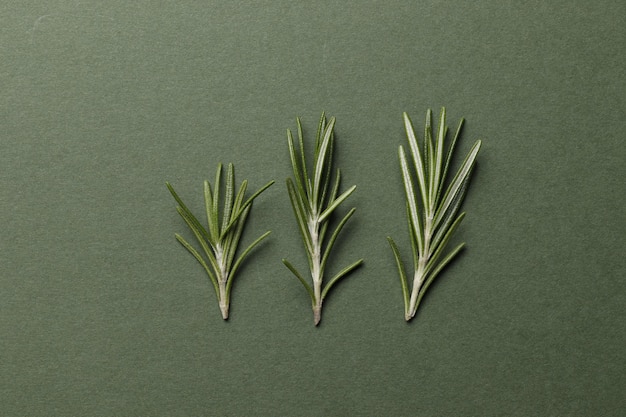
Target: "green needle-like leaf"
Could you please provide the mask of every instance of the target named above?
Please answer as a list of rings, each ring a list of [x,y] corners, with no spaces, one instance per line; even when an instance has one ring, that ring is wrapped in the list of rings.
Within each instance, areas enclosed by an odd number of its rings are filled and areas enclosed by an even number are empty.
[[[423,233],[422,231],[420,215],[417,201],[414,190],[413,182],[404,151],[403,147],[399,147],[399,154],[406,196],[411,218],[411,224],[414,230],[413,232],[417,242],[418,253],[422,254],[424,251],[424,245],[422,237]]]
[[[339,191],[340,182],[341,178],[341,171],[337,168],[336,172],[334,185],[328,198],[328,201],[334,201]],[[319,239],[323,241],[325,238],[328,227],[331,222],[324,221],[321,226],[320,231]],[[333,174],[329,171],[328,176]]]
[[[214,200],[214,195],[211,189],[210,183],[208,181],[204,181],[204,193],[206,214],[207,214],[208,229],[212,239],[212,242],[217,242],[219,239],[218,212],[215,207]]]
[[[391,237],[386,237],[389,243],[393,253],[398,268],[401,284],[402,290],[405,306],[405,314],[408,310],[409,306],[409,296],[408,281],[405,270],[405,267],[396,244]]]
[[[445,123],[446,109],[442,108],[436,133],[433,135],[432,112],[428,109],[425,125],[423,150],[421,150],[410,119],[406,112],[402,115],[412,160],[410,164],[403,147],[399,146],[399,159],[406,200],[406,210],[415,271],[412,287],[410,291],[407,277],[398,247],[389,236],[388,240],[399,270],[405,306],[405,320],[412,320],[425,292],[442,269],[460,252],[464,244],[459,245],[445,255],[446,249],[464,217],[465,212],[457,216],[469,186],[472,171],[482,142],[477,140],[450,182],[447,177],[451,165],[453,153],[463,125],[463,119],[459,124],[453,139],[446,152],[446,140],[448,129]]]
[[[427,188],[426,173],[427,172],[425,163],[422,159],[417,141],[412,125],[411,121],[408,115],[404,113],[405,130],[407,134],[409,145],[413,159],[418,181],[418,185],[422,198],[422,202],[426,208],[428,206]],[[427,141],[428,144],[431,141]],[[403,158],[406,162],[406,158]]]
[[[274,179],[263,186],[245,201],[240,209],[240,213],[243,210],[253,202],[260,194],[274,184]]]
[[[221,190],[222,184],[222,164],[218,164],[215,181],[212,187],[208,181],[204,181],[204,202],[208,229],[204,227],[192,213],[169,183],[166,183],[168,189],[178,204],[177,210],[196,239],[203,251],[197,250],[179,234],[175,234],[177,240],[189,251],[205,270],[213,285],[218,299],[223,319],[228,319],[230,300],[230,290],[237,271],[252,249],[271,233],[267,232],[252,242],[239,256],[233,264],[253,201],[266,189],[273,184],[273,180],[261,188],[244,202],[245,194],[247,187],[247,180],[243,181],[235,196],[234,171],[234,165],[228,164],[223,194]],[[222,212],[220,217],[220,207]]]
[[[440,206],[437,208],[434,223],[436,227],[446,211],[461,189],[464,182],[468,177],[474,164],[476,157],[481,145],[481,141],[479,139],[474,145],[465,160],[461,168],[456,175],[446,193]]]
[[[221,185],[221,181],[222,165],[220,162],[216,171],[216,175],[214,184],[213,205],[213,216],[214,218],[212,223],[215,230],[216,235],[218,236],[220,235],[219,222],[219,205],[221,194],[220,196]]]
[[[445,108],[443,108],[441,112],[439,127],[435,149],[434,173],[432,181],[431,180],[432,186],[430,192],[430,201],[431,205],[430,210],[433,211],[437,199],[432,196],[436,196],[437,190],[435,187],[439,185],[441,181],[443,153],[444,151],[444,140],[447,130],[445,123]]]
[[[204,236],[208,239],[210,239],[209,235],[207,231],[198,220],[191,212],[183,202],[169,182],[166,182],[166,185],[171,194],[174,198],[181,209],[189,218],[197,229],[201,231],[203,236]]]
[[[459,210],[461,206],[467,190],[468,188],[470,177],[467,177],[465,181],[455,199],[451,204],[438,227],[436,232],[431,242],[431,247],[435,248],[439,246],[440,241],[447,232],[451,224],[455,221],[455,217]]]
[[[410,209],[406,203],[406,214],[410,239],[411,246],[413,257],[413,264],[416,271],[419,266],[420,252],[419,248],[417,244],[416,230],[413,224],[412,217],[410,213]]]
[[[283,264],[294,274],[305,288],[308,293],[309,294],[312,301],[312,305],[316,305],[316,298],[312,288],[311,287],[306,280],[294,266],[288,261],[286,259],[282,259]]]
[[[301,176],[301,172],[300,163],[297,156],[293,141],[292,133],[288,129],[287,133],[288,137],[288,143],[291,161],[293,169],[294,178],[294,182],[298,189],[298,191],[302,196],[306,195],[306,182]]]
[[[436,198],[436,202],[440,202],[440,197],[446,182],[447,174],[449,169],[456,145],[461,133],[462,129],[464,125],[464,120],[465,119],[461,118],[455,134],[453,140],[449,146],[448,150],[440,183]]]
[[[224,230],[225,231],[231,219],[231,215],[233,207],[233,201],[235,188],[234,181],[234,167],[231,162],[228,166],[225,195],[224,207],[222,223],[222,234]]]
[[[335,230],[328,241],[326,245],[326,250],[325,248],[324,254],[320,263],[320,270],[323,274],[328,259],[330,255],[335,242],[338,236],[345,225],[355,212],[357,208],[352,208],[344,217],[337,226]]]
[[[340,206],[355,190],[355,185],[339,194],[340,172],[333,168],[333,156],[335,119],[331,118],[328,124],[323,112],[318,125],[315,141],[312,175],[308,175],[306,164],[303,129],[299,118],[297,122],[299,149],[296,149],[291,131],[287,133],[288,148],[293,172],[293,179],[288,178],[286,182],[288,194],[300,234],[303,241],[311,274],[311,285],[294,266],[283,258],[283,263],[303,285],[311,297],[315,325],[319,323],[321,316],[322,302],[327,293],[337,281],[356,268],[363,260],[359,260],[340,271],[323,286],[325,275],[325,268],[333,246],[345,224],[354,213],[355,209],[350,210],[341,220],[328,240],[326,232]],[[331,178],[336,171],[335,180]],[[330,183],[334,183],[331,189]]]
[[[287,184],[288,192],[294,213],[296,217],[297,223],[308,254],[312,251],[313,245],[308,229],[307,219],[308,215],[294,188],[293,184],[290,178],[286,180]]]
[[[359,260],[349,265],[336,274],[327,284],[323,291],[321,296],[323,301],[325,299],[326,295],[330,289],[335,283],[355,269],[361,265],[362,265],[363,261],[364,260],[360,259]]]
[[[209,261],[216,271],[217,270],[215,258],[213,254],[214,252],[214,248],[210,240],[205,238],[200,231],[196,226],[191,220],[187,213],[179,206],[177,209],[178,212],[194,235],[196,239],[201,246]]]
[[[302,185],[306,191],[306,193],[310,198],[312,194],[311,185],[309,177],[305,154],[304,149],[304,140],[302,127],[300,119],[296,117],[298,135],[300,151],[301,163],[301,176],[303,183]],[[295,164],[294,167],[295,170]]]
[[[356,185],[354,185],[340,196],[333,201],[321,214],[317,222],[323,222],[343,201],[351,195],[356,188]]]
[[[251,205],[254,200],[264,191],[276,182],[273,180],[266,184],[257,191],[242,204],[232,217],[230,222],[226,228],[222,232],[222,237],[235,225],[239,218],[239,217],[248,206]],[[242,183],[242,189],[244,187]],[[243,196],[243,193],[240,194]]]
[[[239,246],[239,242],[242,236],[244,227],[251,209],[253,205],[249,205],[243,212],[240,217],[240,219],[237,223],[235,227],[233,227],[232,232],[225,236],[223,245],[224,249],[224,256],[226,259],[226,264],[225,262],[226,269],[231,271],[229,275],[234,275],[232,264],[238,248]]]
[[[317,208],[319,196],[321,195],[320,190],[322,186],[322,176],[325,171],[326,157],[330,142],[333,128],[336,120],[332,117],[326,128],[323,139],[319,148],[316,153],[313,186],[313,198],[314,208]]]
[[[460,224],[465,217],[465,213],[461,213],[455,221],[450,227],[439,244],[438,245],[433,253],[428,260],[425,270],[425,275],[429,272],[437,262],[443,253],[446,248],[449,241],[454,234]]]
[[[175,234],[176,239],[189,251],[204,268],[211,281],[214,286],[219,302],[219,292],[218,283],[214,275],[205,261],[196,249],[190,244],[179,234]]]
[[[253,249],[263,240],[271,234],[271,231],[267,231],[250,244],[242,253],[232,267],[231,271],[231,275],[235,275],[241,265],[246,258]],[[230,289],[232,285],[233,280],[232,279],[227,282],[227,293],[230,294]]]
[[[439,274],[448,264],[451,260],[455,258],[458,253],[464,248],[465,244],[461,243],[447,255],[441,262],[429,275],[426,281],[422,285],[416,301],[414,310],[413,315],[414,315],[425,294],[427,290],[435,279]]]

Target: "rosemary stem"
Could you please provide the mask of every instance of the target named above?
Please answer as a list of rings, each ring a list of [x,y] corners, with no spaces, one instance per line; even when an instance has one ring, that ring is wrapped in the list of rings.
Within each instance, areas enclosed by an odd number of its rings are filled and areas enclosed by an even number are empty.
[[[319,325],[319,324],[321,320],[321,301],[316,305],[315,305],[313,309],[314,319],[314,324],[315,326]]]
[[[225,320],[228,319],[229,305],[229,298],[227,290],[228,272],[226,262],[226,258],[224,255],[224,251],[222,246],[218,244],[216,247],[215,256],[217,265],[219,266],[218,276],[219,296],[219,304],[223,319]]]
[[[411,320],[414,316],[416,312],[416,305],[420,287],[421,287],[423,280],[424,262],[420,259],[417,271],[415,271],[411,296],[410,301],[409,308],[405,315],[406,322],[407,321]]]
[[[416,313],[417,307],[417,301],[419,293],[425,278],[424,274],[430,255],[430,251],[431,231],[433,223],[433,215],[426,216],[424,227],[424,252],[419,258],[418,266],[414,276],[412,291],[410,300],[409,309],[405,315],[406,322],[412,319]]]
[[[223,319],[226,320],[228,319],[229,307],[229,302],[228,295],[226,289],[226,283],[220,281],[219,283],[219,287],[220,295],[219,304]]]
[[[318,325],[321,319],[322,298],[321,295],[322,288],[321,253],[321,243],[319,239],[319,226],[316,216],[309,220],[309,230],[311,237],[312,248],[313,250],[311,254],[312,262],[312,266],[311,273],[312,277],[314,294],[315,298],[313,307],[314,319],[314,324]]]

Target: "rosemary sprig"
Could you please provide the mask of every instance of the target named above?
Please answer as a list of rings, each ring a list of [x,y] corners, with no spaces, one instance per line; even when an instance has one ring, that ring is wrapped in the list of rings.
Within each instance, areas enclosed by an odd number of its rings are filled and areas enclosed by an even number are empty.
[[[406,198],[406,209],[415,269],[410,297],[408,283],[405,267],[396,244],[391,237],[387,238],[393,252],[399,271],[405,306],[405,318],[408,322],[413,318],[426,291],[441,270],[465,247],[463,242],[444,255],[448,243],[464,217],[465,213],[458,214],[469,184],[476,157],[481,145],[481,140],[476,141],[455,176],[448,183],[446,179],[457,140],[465,120],[461,119],[453,140],[445,153],[445,143],[448,129],[445,124],[446,112],[442,107],[438,128],[434,139],[432,125],[432,112],[428,110],[426,118],[423,148],[420,149],[410,118],[406,113],[403,114],[405,128],[408,139],[413,169],[411,169],[403,146],[399,146],[399,156]],[[414,185],[414,177],[417,177],[417,192]]]
[[[216,293],[223,319],[227,319],[229,314],[230,294],[234,277],[238,269],[251,250],[271,233],[268,231],[255,240],[235,259],[242,234],[252,206],[254,199],[275,182],[271,181],[262,187],[250,197],[244,200],[248,182],[244,180],[236,194],[235,189],[234,167],[231,162],[227,169],[225,185],[222,180],[222,164],[218,165],[216,176],[213,189],[208,181],[204,180],[204,198],[208,228],[204,227],[183,202],[170,183],[166,182],[166,186],[178,204],[177,211],[192,232],[201,248],[199,250],[186,241],[180,234],[176,233],[175,237],[194,257],[202,265],[213,285]],[[225,191],[221,193],[221,186],[225,186]],[[220,214],[220,205],[222,209]]]
[[[336,170],[333,187],[329,187],[333,176],[333,155],[335,117],[327,121],[323,112],[317,129],[312,175],[310,177],[304,150],[304,142],[301,121],[297,119],[297,131],[300,150],[296,149],[291,131],[287,130],[288,145],[294,177],[286,180],[287,188],[290,200],[305,248],[312,280],[312,287],[301,273],[286,259],[282,260],[286,267],[295,275],[305,288],[311,299],[315,325],[320,324],[322,304],[329,291],[335,283],[359,266],[364,261],[361,259],[340,270],[323,286],[326,265],[336,239],[346,223],[355,212],[354,207],[343,217],[326,241],[327,233],[331,216],[342,202],[346,200],[354,191],[355,185],[339,195],[340,169]]]

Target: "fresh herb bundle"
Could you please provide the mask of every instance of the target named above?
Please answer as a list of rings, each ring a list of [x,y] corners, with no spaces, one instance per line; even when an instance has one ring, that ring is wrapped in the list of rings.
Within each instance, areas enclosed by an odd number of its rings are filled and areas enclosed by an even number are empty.
[[[295,275],[305,288],[311,299],[315,326],[320,322],[323,301],[334,284],[362,263],[361,259],[349,265],[338,272],[323,286],[326,265],[337,237],[346,223],[355,212],[355,208],[351,209],[339,222],[326,241],[331,216],[342,202],[352,194],[356,186],[351,187],[339,196],[340,170],[336,170],[333,187],[330,186],[333,175],[333,153],[335,117],[327,121],[323,112],[317,129],[312,175],[310,177],[305,156],[303,135],[301,121],[297,119],[299,151],[295,148],[293,136],[290,130],[287,131],[288,144],[294,178],[286,180],[288,193],[306,251],[312,282],[312,287],[300,272],[286,259],[282,260],[286,267]]]
[[[446,180],[455,146],[465,120],[461,120],[453,139],[446,153],[445,144],[448,129],[445,124],[446,110],[442,108],[436,137],[433,141],[432,115],[429,109],[426,117],[423,147],[421,151],[409,116],[404,112],[404,123],[413,164],[411,168],[403,146],[399,146],[399,156],[406,198],[406,210],[415,271],[410,297],[405,267],[396,244],[391,237],[387,238],[393,252],[399,271],[405,307],[405,318],[408,322],[413,318],[422,299],[428,288],[441,271],[460,251],[464,246],[463,242],[444,255],[448,243],[464,217],[465,213],[457,215],[465,196],[470,180],[476,157],[481,145],[481,140],[476,141],[456,174],[450,182]],[[414,177],[417,177],[417,191],[414,185]]]
[[[211,280],[216,293],[223,319],[227,319],[229,314],[230,294],[234,277],[238,269],[251,250],[271,233],[268,231],[255,240],[235,259],[242,234],[254,200],[266,189],[272,185],[275,181],[270,181],[250,197],[244,201],[248,180],[243,181],[237,193],[235,191],[234,167],[232,163],[228,165],[225,184],[222,180],[222,164],[218,165],[216,176],[213,189],[208,181],[204,181],[204,198],[208,228],[205,228],[186,206],[170,184],[166,183],[168,189],[178,204],[177,211],[192,232],[202,250],[196,249],[179,234],[175,234],[176,238],[194,257],[202,266]],[[225,185],[225,191],[221,192],[221,185]],[[220,214],[220,205],[223,209]]]

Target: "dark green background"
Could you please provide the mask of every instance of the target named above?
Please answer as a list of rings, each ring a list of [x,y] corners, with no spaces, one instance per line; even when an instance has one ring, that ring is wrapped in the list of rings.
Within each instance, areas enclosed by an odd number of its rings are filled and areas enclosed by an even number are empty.
[[[191,416],[619,416],[624,412],[626,327],[624,169],[626,4],[622,1],[322,1],[48,1],[8,0],[0,6],[0,410],[2,416]],[[450,125],[467,118],[462,154],[478,137],[484,140],[474,181],[465,205],[468,215],[458,238],[469,245],[432,288],[413,322],[405,324],[397,271],[385,237],[392,234],[408,256],[402,189],[396,153],[405,140],[400,113],[409,112],[420,130],[425,110],[447,105]],[[307,294],[279,260],[286,256],[299,266],[306,264],[283,182],[290,172],[285,132],[302,115],[307,134],[313,134],[321,110],[337,117],[337,160],[347,185],[359,186],[347,205],[358,209],[337,250],[335,269],[363,256],[366,265],[335,288],[325,304],[321,327],[314,328]],[[271,179],[278,180],[255,204],[246,241],[271,228],[273,235],[249,260],[234,285],[230,321],[223,322],[209,283],[198,264],[174,240],[173,233],[185,228],[163,183],[170,180],[195,211],[201,209],[202,180],[213,177],[217,162],[231,162],[254,189]]]

